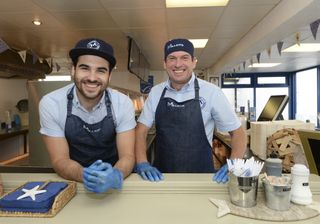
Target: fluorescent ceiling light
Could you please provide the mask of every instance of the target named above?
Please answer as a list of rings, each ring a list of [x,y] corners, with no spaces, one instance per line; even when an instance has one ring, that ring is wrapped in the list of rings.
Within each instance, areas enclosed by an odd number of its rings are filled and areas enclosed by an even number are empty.
[[[274,67],[279,65],[282,63],[252,63],[254,64],[247,66],[250,68],[259,68]]]
[[[229,0],[166,0],[166,6],[167,8],[186,7],[204,7],[221,6],[226,6]]]
[[[194,48],[204,48],[206,45],[208,41],[208,39],[189,39],[190,43],[191,41],[194,46]]]
[[[320,43],[301,43],[300,45],[296,44],[281,51],[284,52],[315,52],[320,51]]]
[[[71,80],[71,76],[69,75],[46,75],[45,79],[39,79],[39,81],[69,81]]]
[[[42,23],[40,20],[36,19],[32,21],[33,24],[37,26],[40,26]]]

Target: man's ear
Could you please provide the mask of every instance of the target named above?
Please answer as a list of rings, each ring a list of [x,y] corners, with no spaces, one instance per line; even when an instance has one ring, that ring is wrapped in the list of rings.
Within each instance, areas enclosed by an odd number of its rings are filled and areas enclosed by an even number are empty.
[[[111,79],[112,73],[109,74],[108,82],[110,83]]]
[[[166,69],[166,59],[165,61],[164,59],[163,64],[164,69]]]
[[[71,78],[74,79],[75,69],[74,65],[73,67],[72,65],[71,72]]]

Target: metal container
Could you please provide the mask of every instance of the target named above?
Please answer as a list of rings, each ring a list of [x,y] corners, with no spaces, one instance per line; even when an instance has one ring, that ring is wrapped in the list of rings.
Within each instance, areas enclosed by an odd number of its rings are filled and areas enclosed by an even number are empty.
[[[252,207],[256,205],[257,201],[257,196],[258,182],[259,178],[258,176],[250,177],[238,177],[231,173],[230,175],[230,179],[228,183],[228,188],[231,202],[236,205],[242,207]]]
[[[263,178],[262,181],[265,192],[266,203],[268,208],[279,211],[284,211],[289,210],[290,206],[290,197],[291,187],[288,183],[288,185],[274,185],[270,184],[268,180],[265,179],[267,178]]]

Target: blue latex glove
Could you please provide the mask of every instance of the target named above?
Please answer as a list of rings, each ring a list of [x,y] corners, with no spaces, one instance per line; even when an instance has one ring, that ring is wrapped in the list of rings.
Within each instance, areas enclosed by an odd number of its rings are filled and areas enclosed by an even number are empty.
[[[105,163],[101,160],[98,160],[96,161],[89,166],[88,168],[99,171],[105,170],[109,168],[110,168],[111,165],[109,163]]]
[[[116,168],[114,168],[108,163],[102,163],[98,162],[97,164],[96,162],[87,168],[83,168],[83,179],[84,187],[89,191],[97,193],[102,193],[112,188],[113,189],[121,189],[123,181],[123,175],[121,171]],[[96,170],[99,168],[101,170]]]
[[[224,165],[217,171],[213,177],[213,180],[219,183],[225,183],[229,180],[228,171],[228,167],[226,163],[225,165]]]
[[[144,180],[148,180],[153,182],[155,181],[159,181],[164,179],[162,174],[157,168],[150,165],[150,163],[146,162],[141,162],[143,163],[139,163],[135,166],[134,171],[140,175]]]

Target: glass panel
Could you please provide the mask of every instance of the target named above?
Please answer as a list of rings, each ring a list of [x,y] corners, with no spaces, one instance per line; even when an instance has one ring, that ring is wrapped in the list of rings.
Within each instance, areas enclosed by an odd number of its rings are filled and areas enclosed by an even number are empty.
[[[235,78],[224,78],[224,85],[232,85],[247,84],[251,84],[251,79],[250,77],[246,77],[240,78],[242,77],[237,77]]]
[[[251,78],[247,77],[243,77],[245,78],[239,78],[239,80],[237,84],[251,84]]]
[[[238,83],[239,78],[224,78],[223,80],[223,84],[226,85],[234,85]]]
[[[233,88],[223,88],[222,90],[230,103],[234,110],[235,106],[235,89]]]
[[[252,108],[253,104],[253,98],[254,100],[253,92],[253,88],[238,88],[237,91],[237,111],[240,111],[240,106],[244,106],[245,107],[245,111],[247,114],[248,110],[248,100],[250,101],[250,105]]]
[[[261,114],[262,110],[267,102],[270,96],[273,95],[288,95],[288,88],[286,87],[282,87],[284,88],[257,88],[256,91],[256,116],[257,120],[260,114]],[[288,103],[287,105],[282,113],[284,120],[287,120],[289,116],[288,115]]]
[[[258,77],[258,81],[257,79],[258,84],[286,84],[286,78],[284,77]]]
[[[308,120],[316,125],[317,125],[317,72],[316,68],[296,73],[296,97],[297,95],[296,104],[297,109],[296,112],[296,119],[304,121]]]

